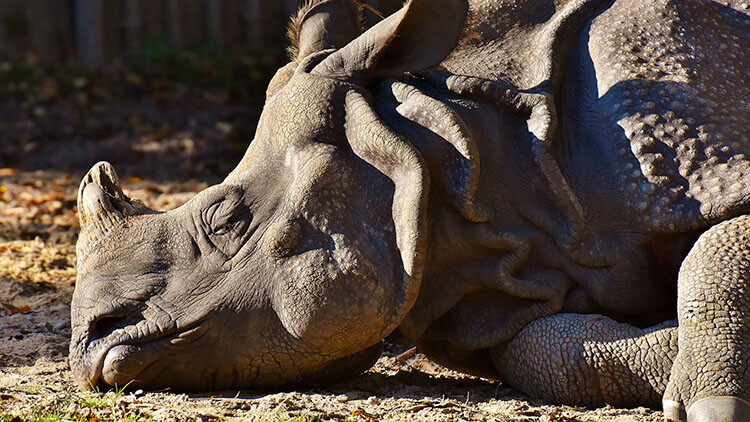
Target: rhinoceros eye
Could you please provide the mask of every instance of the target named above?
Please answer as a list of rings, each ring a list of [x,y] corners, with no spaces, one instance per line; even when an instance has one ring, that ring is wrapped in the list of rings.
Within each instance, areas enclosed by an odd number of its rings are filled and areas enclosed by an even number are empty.
[[[240,234],[251,222],[252,216],[249,210],[244,204],[221,203],[211,212],[209,212],[210,217],[209,222],[209,230],[211,234],[221,236],[233,233]]]
[[[221,226],[214,229],[212,233],[218,235],[224,235],[229,233],[233,230],[234,226],[233,224],[228,224]]]
[[[240,250],[247,240],[252,234],[252,215],[248,207],[244,203],[226,200],[209,207],[206,214],[206,233],[212,244],[226,256],[233,256]]]
[[[232,234],[242,236],[248,230],[246,230],[252,223],[253,217],[248,206],[244,203],[242,192],[234,189],[214,198],[214,202],[204,208],[201,213],[206,233],[211,236],[217,236],[224,237]]]

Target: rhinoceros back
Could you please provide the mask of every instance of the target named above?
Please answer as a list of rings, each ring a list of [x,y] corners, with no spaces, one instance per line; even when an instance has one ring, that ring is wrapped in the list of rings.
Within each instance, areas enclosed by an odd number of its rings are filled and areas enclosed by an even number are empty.
[[[743,52],[750,51],[750,15],[736,1],[734,7],[703,1],[650,2],[619,0],[597,16],[580,33],[567,63],[562,90],[559,95],[563,139],[558,146],[561,160],[577,189],[593,198],[595,209],[608,209],[620,200],[624,214],[620,217],[652,232],[669,233],[704,229],[718,222],[750,211],[750,137],[747,132],[750,115],[750,57]]]

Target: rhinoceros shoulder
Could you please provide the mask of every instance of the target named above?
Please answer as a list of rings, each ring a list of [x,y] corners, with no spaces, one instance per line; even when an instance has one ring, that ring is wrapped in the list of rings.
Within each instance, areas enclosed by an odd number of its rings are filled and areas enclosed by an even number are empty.
[[[624,200],[623,207],[648,229],[663,232],[698,229],[750,211],[750,138],[746,135],[750,116],[750,58],[742,52],[750,50],[750,17],[747,10],[711,2],[618,0],[611,7],[595,16],[579,35],[568,62],[560,109],[569,116],[562,119],[566,156],[572,157],[571,172],[586,172],[585,168],[607,175],[611,201]],[[592,178],[590,174],[577,182],[580,189]]]

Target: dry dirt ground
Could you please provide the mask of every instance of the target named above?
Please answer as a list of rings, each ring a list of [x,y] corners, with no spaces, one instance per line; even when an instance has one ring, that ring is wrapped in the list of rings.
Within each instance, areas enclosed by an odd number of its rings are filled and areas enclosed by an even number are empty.
[[[67,95],[51,86],[0,103],[0,422],[11,421],[187,420],[350,421],[400,420],[491,421],[662,421],[663,413],[647,409],[588,409],[548,405],[526,397],[496,381],[473,378],[440,367],[418,353],[409,356],[407,347],[388,345],[384,354],[371,370],[346,382],[301,390],[268,393],[235,391],[185,395],[168,392],[116,391],[82,394],[72,381],[67,361],[67,350],[70,331],[69,307],[75,281],[75,241],[77,234],[76,187],[86,168],[101,158],[113,161],[129,194],[160,210],[176,207],[209,184],[218,181],[237,162],[252,133],[257,110],[230,104],[231,92],[213,89],[197,93],[181,86],[162,88],[167,98],[115,101],[95,93],[98,87],[89,81],[74,80]],[[137,87],[146,83],[126,74],[123,80]]]

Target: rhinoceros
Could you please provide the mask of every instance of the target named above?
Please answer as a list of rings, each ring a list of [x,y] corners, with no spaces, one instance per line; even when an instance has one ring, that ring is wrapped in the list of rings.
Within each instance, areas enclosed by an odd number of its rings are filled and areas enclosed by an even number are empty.
[[[663,406],[667,416],[692,420],[750,420],[750,216],[750,17],[746,3],[696,0],[414,0],[364,32],[360,27],[361,4],[355,0],[309,0],[291,24],[292,60],[271,79],[256,134],[240,163],[221,183],[208,188],[177,209],[158,213],[124,194],[112,165],[98,162],[82,180],[77,198],[82,230],[77,244],[78,276],[72,303],[71,369],[81,388],[113,385],[172,390],[269,389],[341,379],[364,371],[380,356],[383,340],[414,344],[429,357],[450,368],[498,380],[551,402],[593,406]]]

